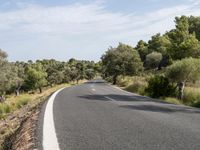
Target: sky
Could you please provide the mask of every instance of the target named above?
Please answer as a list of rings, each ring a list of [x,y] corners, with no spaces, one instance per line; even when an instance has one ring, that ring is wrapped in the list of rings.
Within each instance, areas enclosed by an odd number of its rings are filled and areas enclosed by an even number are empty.
[[[164,33],[168,30],[174,28],[174,20],[175,16],[188,15],[200,16],[200,0],[0,0],[0,48],[8,53],[10,61],[22,61],[42,59],[54,59],[62,61],[66,61],[71,58],[98,61],[103,53],[111,46],[115,47],[120,42],[134,46],[135,46],[140,39],[147,41],[156,33]]]

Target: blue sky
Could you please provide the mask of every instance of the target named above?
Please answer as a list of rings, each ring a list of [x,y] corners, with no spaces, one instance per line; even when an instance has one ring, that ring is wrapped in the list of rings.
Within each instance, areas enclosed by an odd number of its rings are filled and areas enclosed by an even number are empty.
[[[142,39],[147,41],[152,35],[159,32],[163,33],[167,30],[174,28],[174,17],[182,15],[191,15],[200,16],[200,0],[144,0],[146,1],[138,0],[60,0],[0,0],[0,48],[6,51],[9,55],[9,60],[12,61],[21,60],[25,61],[30,59],[34,60],[39,59],[49,59],[53,58],[59,60],[67,60],[71,58],[93,60],[98,61],[102,54],[106,51],[109,46],[115,46],[120,42],[126,43],[135,46],[138,40]]]

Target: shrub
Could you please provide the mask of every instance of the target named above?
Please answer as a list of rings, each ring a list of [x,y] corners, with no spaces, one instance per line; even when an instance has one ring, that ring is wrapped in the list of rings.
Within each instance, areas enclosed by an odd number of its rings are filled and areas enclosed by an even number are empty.
[[[175,87],[171,84],[170,83],[168,79],[169,78],[167,78],[163,76],[159,76],[157,75],[153,77],[148,81],[148,86],[145,90],[150,97],[156,98],[163,97],[174,96],[175,94]]]
[[[29,99],[28,97],[23,97],[16,102],[16,106],[17,108],[21,108],[22,107],[28,103]]]
[[[124,76],[118,76],[117,81],[117,83],[116,83],[118,86],[125,87],[131,84],[133,80],[133,78],[128,76],[122,77]]]
[[[11,111],[11,109],[9,105],[7,104],[1,103],[0,106],[0,118],[5,114],[12,112]]]
[[[191,105],[191,106],[200,108],[200,100],[198,101],[194,101]]]
[[[198,88],[186,87],[183,98],[183,102],[189,105],[197,107],[200,107],[200,89]]]
[[[146,82],[140,81],[136,81],[134,82],[130,85],[125,88],[125,90],[126,90],[130,92],[137,93],[141,95],[145,95],[145,89],[147,85]]]

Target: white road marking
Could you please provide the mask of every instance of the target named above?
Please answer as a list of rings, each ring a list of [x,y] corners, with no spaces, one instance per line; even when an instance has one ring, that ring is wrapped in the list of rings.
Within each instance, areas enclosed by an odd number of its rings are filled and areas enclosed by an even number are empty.
[[[92,91],[96,91],[97,90],[93,88]]]
[[[53,114],[53,103],[55,98],[58,93],[64,89],[63,87],[62,89],[61,89],[57,91],[50,97],[46,106],[44,117],[43,130],[43,150],[60,150],[56,134],[54,121]]]

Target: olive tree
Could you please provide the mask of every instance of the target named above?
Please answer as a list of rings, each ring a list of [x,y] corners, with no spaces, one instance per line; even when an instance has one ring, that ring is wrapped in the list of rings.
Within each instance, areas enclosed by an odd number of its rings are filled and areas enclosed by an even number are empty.
[[[114,84],[116,84],[117,77],[120,75],[124,75],[122,76],[129,75],[135,75],[140,71],[143,69],[141,59],[137,51],[133,48],[131,46],[120,43],[118,47],[116,48],[114,48],[110,47],[106,53],[101,57],[102,61],[102,65],[104,77],[112,77],[113,83]]]
[[[46,85],[47,83],[46,76],[47,78],[47,73],[42,70],[40,64],[36,64],[38,65],[36,67],[30,66],[27,68],[26,69],[26,78],[25,82],[28,88],[32,90],[37,89],[39,89],[40,93],[42,92],[42,87]]]
[[[149,54],[146,56],[145,64],[144,62],[144,64],[145,68],[149,69],[153,69],[158,68],[159,65],[162,59],[162,54],[157,52],[153,52]]]
[[[4,99],[4,95],[7,90],[11,87],[10,78],[13,77],[9,75],[12,75],[9,73],[13,73],[11,71],[9,62],[7,60],[7,53],[3,51],[0,48],[0,101],[3,101]]]
[[[200,59],[190,58],[186,58],[181,60],[176,61],[173,65],[169,66],[166,71],[166,76],[172,81],[177,83],[178,91],[178,99],[182,99],[183,97],[184,89],[186,82],[192,82],[196,81],[200,79]]]

